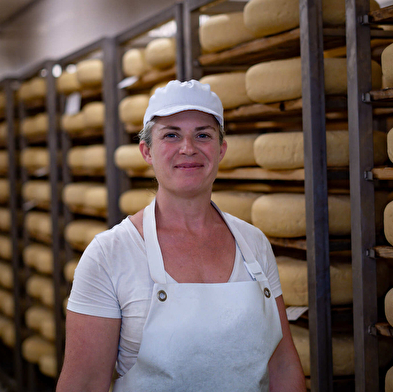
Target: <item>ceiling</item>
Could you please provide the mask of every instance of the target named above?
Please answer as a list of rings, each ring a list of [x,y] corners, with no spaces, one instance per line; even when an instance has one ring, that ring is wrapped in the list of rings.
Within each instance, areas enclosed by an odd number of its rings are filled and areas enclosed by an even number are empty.
[[[1,24],[7,21],[31,3],[32,3],[38,0],[0,0],[0,24]]]

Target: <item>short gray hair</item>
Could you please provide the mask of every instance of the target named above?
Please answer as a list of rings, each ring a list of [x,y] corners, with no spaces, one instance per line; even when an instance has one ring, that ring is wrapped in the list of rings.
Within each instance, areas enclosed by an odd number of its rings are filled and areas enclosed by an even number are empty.
[[[144,141],[148,147],[151,147],[152,143],[152,129],[153,127],[156,123],[155,119],[158,117],[156,116],[151,119],[151,120],[147,122],[143,129],[139,132],[138,136],[140,141]],[[220,125],[218,121],[217,122],[217,123],[219,127],[219,139],[220,145],[222,145],[225,135],[225,131],[224,127]]]

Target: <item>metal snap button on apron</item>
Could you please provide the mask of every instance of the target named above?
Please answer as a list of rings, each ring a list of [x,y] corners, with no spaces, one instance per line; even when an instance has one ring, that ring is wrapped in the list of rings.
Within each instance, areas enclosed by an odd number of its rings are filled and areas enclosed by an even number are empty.
[[[264,295],[268,298],[270,298],[271,294],[270,290],[268,288],[264,288]]]
[[[158,290],[157,296],[159,300],[159,301],[163,302],[167,299],[167,295],[165,291],[164,290],[160,290],[159,292]]]

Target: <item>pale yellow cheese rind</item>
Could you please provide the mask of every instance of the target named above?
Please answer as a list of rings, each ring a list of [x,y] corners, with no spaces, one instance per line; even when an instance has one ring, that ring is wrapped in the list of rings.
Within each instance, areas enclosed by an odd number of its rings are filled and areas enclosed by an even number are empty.
[[[56,88],[58,92],[65,94],[70,94],[74,92],[80,91],[82,87],[77,77],[76,71],[72,73],[65,71],[57,78],[56,83]]]
[[[51,343],[45,339],[37,335],[32,335],[34,336],[29,337],[23,341],[22,346],[22,354],[25,359],[29,362],[34,363],[38,363],[40,358],[44,355],[52,354],[53,356],[55,353],[55,344]]]
[[[155,191],[152,189],[133,189],[123,193],[120,197],[119,202],[119,207],[122,212],[129,215],[133,215],[151,203],[155,196]]]
[[[238,167],[245,167],[256,166],[256,163],[253,148],[254,150],[254,143],[259,134],[247,134],[245,135],[227,135],[225,139],[227,143],[227,150],[223,158],[219,164],[219,169],[222,170],[232,169]]]
[[[76,133],[82,131],[86,126],[85,121],[85,117],[83,112],[79,112],[75,114],[64,114],[61,118],[61,128],[70,133]]]
[[[0,178],[0,203],[4,203],[8,201],[10,193],[9,182],[9,180],[5,178]]]
[[[71,221],[65,228],[64,233],[65,239],[69,242],[71,246],[78,248],[82,247],[86,247],[91,241],[95,235],[106,230],[108,226],[104,223],[99,221],[84,219]]]
[[[41,273],[50,274],[53,272],[53,254],[52,249],[48,246],[43,244],[33,243],[25,247],[23,251],[23,259],[25,264],[30,267],[35,269]]]
[[[122,69],[124,74],[129,77],[134,76],[140,76],[146,72],[149,68],[145,58],[145,48],[134,48],[127,50],[124,54],[122,58]]]
[[[9,231],[11,227],[11,210],[8,208],[0,207],[0,231]]]
[[[76,64],[76,74],[78,82],[84,87],[92,87],[99,86],[102,82],[104,69],[102,60],[97,59],[91,59],[85,60],[80,62]]]
[[[143,120],[144,114],[148,106],[149,100],[149,94],[137,94],[126,97],[122,99],[119,105],[119,116],[122,122],[132,124],[138,126],[143,126]]]
[[[384,210],[384,232],[386,240],[392,245],[393,245],[393,200],[386,205],[386,206]]]
[[[105,123],[105,106],[103,102],[96,101],[98,102],[91,102],[85,105],[82,109],[84,126],[87,128],[102,128]]]
[[[174,38],[156,38],[149,43],[146,47],[145,52],[145,57],[147,64],[154,68],[163,69],[168,68],[174,65],[176,61],[176,42]]]
[[[385,392],[393,392],[393,365],[387,372],[385,378]]]
[[[389,324],[393,326],[393,288],[389,290],[385,297],[385,304],[384,302],[385,310],[385,314],[386,318],[389,323]]]
[[[129,145],[124,145],[117,148],[115,152],[115,163],[117,167],[123,170],[128,170],[143,171],[149,168],[150,166],[144,159],[139,149],[139,144],[131,144]]]

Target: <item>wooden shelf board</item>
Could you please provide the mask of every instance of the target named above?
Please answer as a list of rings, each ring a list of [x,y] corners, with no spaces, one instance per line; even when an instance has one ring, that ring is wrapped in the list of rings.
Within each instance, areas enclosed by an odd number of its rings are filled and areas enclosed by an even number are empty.
[[[370,22],[383,24],[384,22],[389,23],[393,23],[393,6],[389,6],[368,13]]]
[[[386,89],[374,90],[370,91],[369,93],[371,102],[392,102],[393,100],[393,88],[384,88]]]
[[[104,176],[105,174],[105,169],[93,169],[75,168],[71,168],[71,171],[72,175],[77,176]]]
[[[393,327],[387,322],[381,322],[374,325],[377,331],[378,335],[389,337],[392,337],[393,339]]]
[[[22,134],[25,140],[30,143],[40,143],[47,142],[48,135],[46,134],[48,133],[44,133],[42,134],[28,135],[24,135]]]
[[[87,128],[89,129],[84,129],[80,131],[76,132],[71,132],[63,131],[67,134],[73,139],[82,139],[94,137],[99,136],[103,136],[104,133],[103,128]]]
[[[100,86],[85,88],[84,89],[80,91],[81,97],[85,99],[90,98],[97,97],[102,95],[102,87],[100,84]]]
[[[45,98],[36,98],[36,99],[25,101],[23,101],[26,108],[27,109],[33,109],[44,108],[46,105]]]
[[[384,180],[393,180],[393,167],[377,167],[372,169],[373,177],[377,179]]]
[[[84,215],[107,218],[107,210],[99,209],[87,206],[76,206],[68,205],[69,210],[74,213]]]
[[[301,238],[286,238],[268,237],[269,242],[273,245],[282,247],[286,248],[290,248],[302,250],[307,250],[307,245],[305,237]],[[329,247],[330,251],[339,251],[346,250],[350,249],[350,239],[346,238],[338,239],[329,239]]]
[[[377,256],[382,258],[393,259],[393,247],[391,246],[377,246],[373,248]]]

